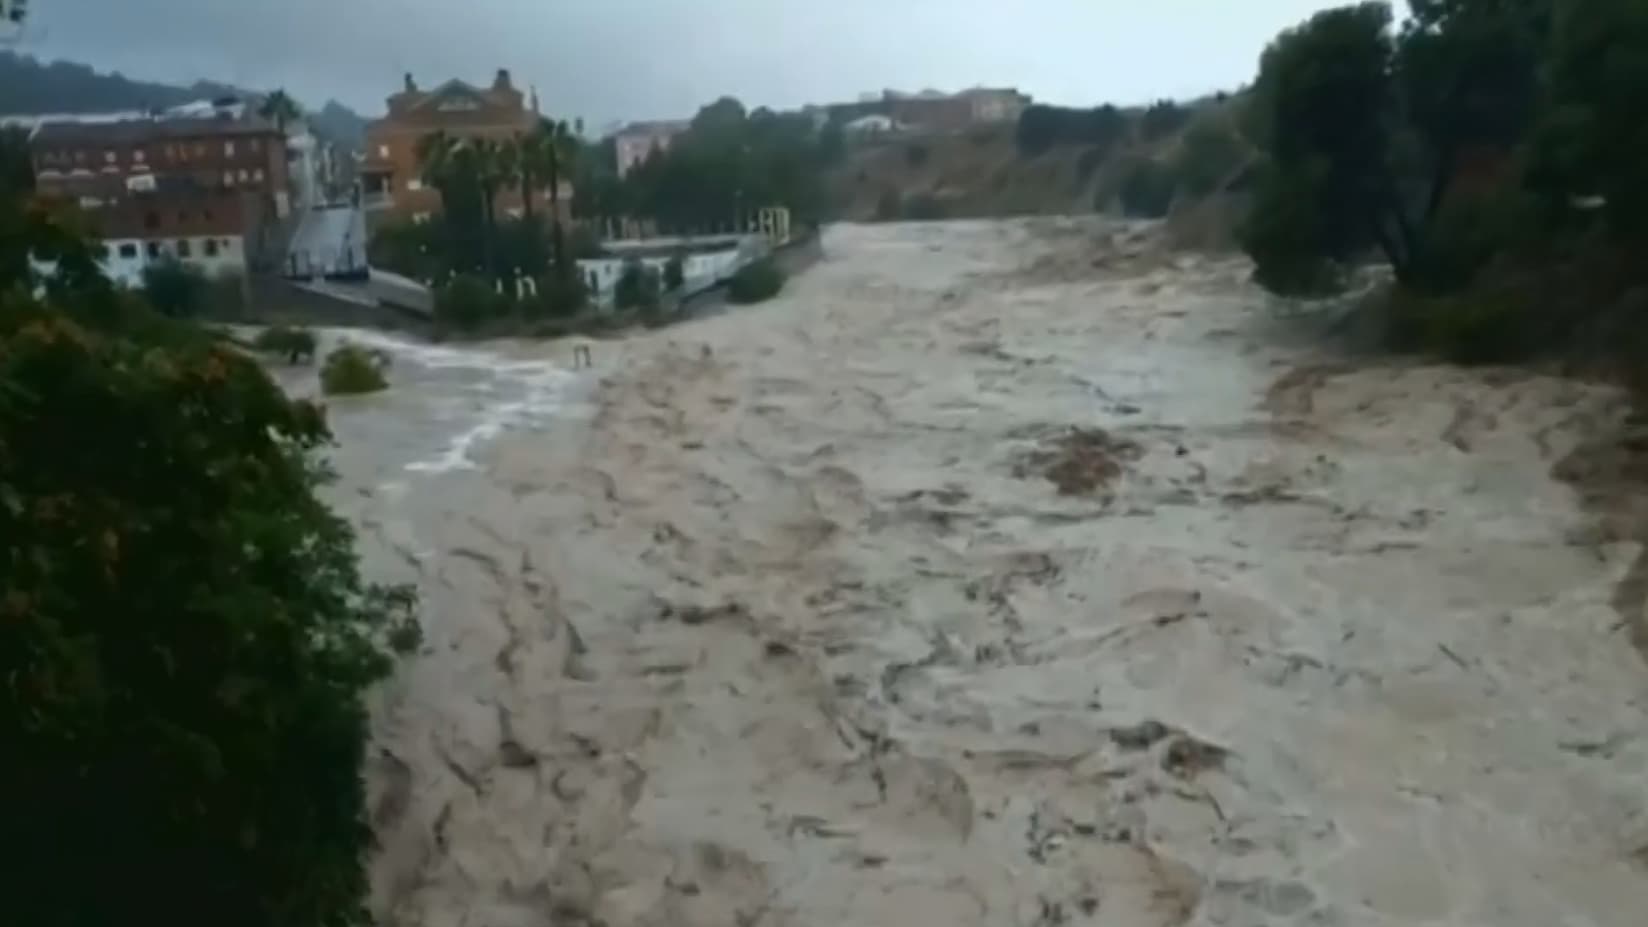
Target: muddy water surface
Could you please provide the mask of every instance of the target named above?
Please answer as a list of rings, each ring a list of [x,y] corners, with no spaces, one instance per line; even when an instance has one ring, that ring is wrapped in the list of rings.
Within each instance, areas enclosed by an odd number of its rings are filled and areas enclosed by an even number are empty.
[[[397,356],[393,392],[335,405],[341,506],[362,526],[373,571],[421,585],[429,645],[384,693],[373,770],[377,908],[401,925],[1141,925],[1641,925],[1648,910],[1648,672],[1630,637],[1641,607],[1625,583],[1640,546],[1618,520],[1551,474],[1623,417],[1607,390],[1535,375],[1345,360],[1315,348],[1248,286],[1241,265],[1158,253],[1147,230],[1046,222],[840,227],[826,235],[827,258],[772,304],[597,347],[593,375],[562,370],[564,347],[414,348],[378,339]]]

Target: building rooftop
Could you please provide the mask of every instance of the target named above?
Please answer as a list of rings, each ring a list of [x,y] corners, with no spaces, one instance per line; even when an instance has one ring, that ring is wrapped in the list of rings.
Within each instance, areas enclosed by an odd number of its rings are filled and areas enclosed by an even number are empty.
[[[657,120],[632,122],[622,127],[616,134],[621,135],[655,135],[676,134],[687,131],[691,126],[691,122],[687,120]]]
[[[272,122],[246,111],[243,104],[232,108],[176,109],[153,115],[122,114],[115,118],[104,116],[87,118],[65,117],[47,117],[36,125],[32,139],[38,144],[56,145],[130,143],[207,136],[279,134],[279,130]]]

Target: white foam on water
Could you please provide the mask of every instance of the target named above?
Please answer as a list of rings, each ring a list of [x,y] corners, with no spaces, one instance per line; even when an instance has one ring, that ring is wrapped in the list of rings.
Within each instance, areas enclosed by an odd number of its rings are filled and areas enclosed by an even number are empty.
[[[340,343],[346,342],[384,351],[396,362],[402,361],[425,369],[475,371],[485,378],[465,391],[486,396],[510,396],[495,402],[484,402],[476,411],[479,417],[453,436],[438,454],[406,465],[405,471],[431,475],[478,467],[472,453],[506,431],[559,413],[565,405],[567,388],[582,378],[550,361],[507,358],[485,350],[422,344],[374,331],[349,330],[328,332]]]

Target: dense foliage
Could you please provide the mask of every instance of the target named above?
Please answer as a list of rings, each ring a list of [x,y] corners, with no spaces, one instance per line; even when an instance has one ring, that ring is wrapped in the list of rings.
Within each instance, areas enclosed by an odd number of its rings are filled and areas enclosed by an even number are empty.
[[[770,259],[762,259],[744,266],[728,281],[727,292],[729,302],[737,304],[749,304],[765,301],[778,295],[785,283],[785,277],[781,269]]]
[[[1403,291],[1394,302],[1400,330],[1422,344],[1471,360],[1500,359],[1561,346],[1583,333],[1614,346],[1639,343],[1642,247],[1648,191],[1648,0],[1415,0],[1409,18],[1394,29],[1388,6],[1373,2],[1323,12],[1278,38],[1263,56],[1252,117],[1265,158],[1245,242],[1263,284],[1284,293],[1331,289],[1342,280],[1345,267],[1375,250],[1390,264]]]
[[[639,260],[630,259],[624,263],[614,290],[614,304],[619,310],[637,309],[645,311],[659,308],[662,288],[659,274]]]
[[[1128,162],[1123,169],[1118,197],[1123,213],[1130,218],[1160,218],[1166,215],[1172,205],[1177,188],[1178,178],[1171,166],[1148,157],[1138,157]]]
[[[621,182],[616,205],[622,216],[653,220],[664,231],[705,232],[746,226],[754,211],[766,207],[787,207],[796,222],[812,222],[822,218],[825,207],[824,171],[839,155],[829,133],[820,130],[807,115],[779,114],[761,107],[750,113],[736,99],[724,98],[701,109],[686,133],[629,173]]]
[[[312,362],[317,349],[317,340],[313,332],[306,329],[277,325],[263,330],[254,338],[253,347],[260,352],[292,364]]]
[[[672,256],[666,263],[663,270],[662,285],[665,292],[673,293],[681,289],[685,281],[685,265],[684,258],[678,254]]]
[[[326,356],[320,372],[320,382],[325,395],[357,395],[378,392],[387,388],[386,372],[391,362],[385,353],[353,345],[345,344],[333,350]]]
[[[1027,107],[1021,115],[1016,130],[1017,145],[1023,153],[1033,156],[1044,152],[1059,144],[1081,144],[1108,150],[1127,139],[1131,130],[1131,124],[1127,116],[1115,106],[1105,105],[1090,109],[1074,109],[1038,104]]]
[[[0,198],[0,597],[0,792],[9,847],[3,883],[8,923],[69,927],[145,922],[300,927],[367,924],[365,857],[372,843],[361,776],[368,725],[363,695],[389,671],[391,652],[417,643],[408,590],[368,585],[358,573],[351,530],[315,494],[325,475],[315,454],[330,439],[319,409],[287,399],[262,370],[224,339],[159,314],[101,278],[72,222],[31,199],[25,186]],[[55,260],[57,272],[42,276],[30,269],[29,255]]]
[[[1288,280],[1326,276],[1372,246],[1381,251],[1405,285],[1423,288],[1460,275],[1460,268],[1439,266],[1438,220],[1451,195],[1476,172],[1500,170],[1511,163],[1535,119],[1541,58],[1549,29],[1550,0],[1420,0],[1400,30],[1393,30],[1389,6],[1379,2],[1327,10],[1278,38],[1265,53],[1254,92],[1256,135],[1268,158],[1248,241],[1263,278],[1286,290]]]
[[[210,283],[198,268],[175,259],[166,259],[148,264],[143,269],[141,277],[142,291],[149,305],[163,314],[176,318],[199,318],[205,309]]]

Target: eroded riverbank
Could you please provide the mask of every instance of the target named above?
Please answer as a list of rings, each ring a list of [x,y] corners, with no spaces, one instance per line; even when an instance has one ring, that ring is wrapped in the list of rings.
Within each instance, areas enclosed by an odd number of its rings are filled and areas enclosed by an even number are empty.
[[[1243,265],[1159,254],[1141,231],[1045,222],[839,227],[826,234],[827,258],[770,305],[595,348],[599,379],[567,376],[531,347],[408,362],[389,397],[338,406],[342,505],[363,525],[377,572],[417,578],[425,594],[428,648],[385,695],[374,771],[378,906],[399,925],[1249,924],[1637,925],[1648,906],[1648,671],[1630,641],[1628,580],[1641,545],[1552,473],[1624,415],[1610,390],[1522,373],[1345,361],[1307,346],[1248,285]]]

